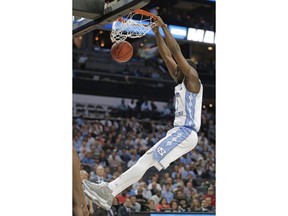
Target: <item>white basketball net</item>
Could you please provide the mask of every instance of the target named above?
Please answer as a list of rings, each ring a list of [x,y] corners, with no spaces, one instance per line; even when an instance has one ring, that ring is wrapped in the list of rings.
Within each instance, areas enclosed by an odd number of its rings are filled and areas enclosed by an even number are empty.
[[[110,36],[110,38],[113,43],[115,42],[124,41],[128,38],[140,38],[142,37],[153,28],[156,22],[156,21],[153,20],[153,15],[149,16],[137,13],[138,12],[132,11],[126,16],[128,17],[121,17],[116,20],[113,24],[112,26],[112,30]],[[135,18],[136,14],[138,19],[132,19],[133,17]]]

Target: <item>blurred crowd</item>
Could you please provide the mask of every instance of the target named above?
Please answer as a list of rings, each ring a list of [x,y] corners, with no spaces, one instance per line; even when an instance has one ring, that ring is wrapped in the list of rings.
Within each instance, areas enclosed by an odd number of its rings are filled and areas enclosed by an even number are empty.
[[[210,1],[192,0],[185,2],[181,2],[177,0],[159,0],[155,1],[151,1],[151,3],[141,9],[147,10],[155,15],[161,16],[164,22],[170,24],[191,27],[215,31],[215,3]],[[110,0],[105,0],[107,6],[111,6],[116,3],[116,1]]]
[[[88,201],[88,206],[91,215],[129,215],[130,212],[215,212],[215,206],[216,200],[215,195],[216,191],[215,182],[215,137],[211,138],[209,135],[211,130],[215,130],[215,118],[214,113],[203,108],[202,113],[202,125],[199,133],[199,140],[195,149],[180,158],[174,162],[165,170],[159,172],[154,168],[149,169],[141,180],[131,186],[115,197],[112,208],[108,211],[104,210],[95,204]],[[109,116],[99,120],[86,119],[82,117],[75,117],[73,120],[73,144],[79,156],[81,163],[81,177],[96,183],[104,182],[109,182],[116,178],[136,163],[139,158],[160,139],[164,137],[167,131],[172,128],[173,119],[163,119],[160,121],[154,121],[137,118],[137,116],[130,116],[127,110],[122,110],[120,118],[112,118]]]
[[[164,22],[169,24],[190,27],[199,29],[215,31],[215,3],[207,2],[208,1],[200,3],[196,1],[191,5],[189,4],[185,6],[179,6],[178,1],[172,0],[166,0],[162,1],[159,1],[159,6],[148,10],[153,14],[161,16]],[[174,7],[178,4],[178,6]]]
[[[169,73],[166,65],[162,59],[159,55],[158,50],[156,54],[152,57],[146,58],[143,56],[136,55],[128,62],[119,64],[115,62],[112,58],[110,53],[102,50],[97,50],[92,53],[84,50],[78,51],[74,49],[73,56],[73,68],[75,71],[84,70],[95,72],[107,72],[112,75],[120,75],[128,77],[142,78],[146,78],[156,80],[166,80],[171,81],[171,77]],[[209,82],[209,84],[213,84],[215,80],[215,61],[203,61],[199,62],[195,61],[199,75],[205,82]],[[74,73],[73,78],[81,76]],[[139,47],[138,51],[142,49]]]
[[[173,114],[174,112],[173,100],[171,99],[164,105],[162,109],[158,108],[158,107],[153,100],[149,100],[144,97],[143,98],[137,99],[131,99],[127,104],[124,99],[122,99],[120,105],[117,106],[111,111],[110,116],[114,117],[129,118],[134,117],[138,119],[159,120],[173,120],[174,116]]]

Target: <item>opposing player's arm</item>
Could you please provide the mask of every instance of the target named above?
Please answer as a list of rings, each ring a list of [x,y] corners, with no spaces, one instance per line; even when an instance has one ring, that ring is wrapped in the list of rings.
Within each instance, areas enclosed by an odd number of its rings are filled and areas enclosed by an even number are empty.
[[[165,36],[165,38],[168,48],[176,61],[179,67],[184,74],[187,79],[187,87],[189,91],[196,93],[198,93],[200,89],[200,83],[197,71],[191,66],[189,64],[185,58],[182,53],[179,45],[168,29],[167,26],[159,16],[157,19],[159,27],[160,26],[161,26],[164,32]]]
[[[172,56],[170,51],[161,35],[159,31],[159,27],[157,26],[156,26],[152,29],[155,34],[157,45],[159,49],[159,52],[168,69],[171,76],[174,80],[175,82],[176,80],[176,78],[174,74],[176,69],[177,65]]]
[[[76,152],[74,148],[73,149],[73,157],[72,155],[73,161],[73,195],[73,215],[78,216],[88,216],[89,214],[86,204],[86,201],[83,195],[83,193],[82,184],[80,176],[80,161]]]

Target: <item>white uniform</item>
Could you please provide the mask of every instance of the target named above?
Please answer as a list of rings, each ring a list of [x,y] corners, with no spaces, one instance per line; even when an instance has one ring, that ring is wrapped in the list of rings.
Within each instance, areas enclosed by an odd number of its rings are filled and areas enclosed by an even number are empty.
[[[201,84],[199,93],[192,93],[187,90],[184,84],[184,82],[182,82],[182,83],[176,86],[175,89],[175,114],[174,127],[180,127],[184,126],[187,127],[191,127],[197,132],[199,131],[201,124],[201,119],[202,101],[203,89],[202,84]]]
[[[198,139],[197,132],[199,131],[201,124],[201,115],[202,105],[203,87],[201,83],[200,90],[197,94],[190,92],[186,89],[183,79],[183,82],[175,87],[175,111],[174,128],[173,128],[167,132],[166,136],[156,143],[151,149],[147,151],[148,154],[153,153],[153,159],[157,161],[154,166],[159,170],[163,168],[166,169],[171,163],[190,151],[197,145]]]
[[[188,92],[183,82],[175,87],[176,104],[175,102],[176,114],[174,124],[174,128],[168,131],[165,137],[159,141],[140,158],[135,165],[130,168],[113,181],[108,184],[106,190],[102,192],[104,203],[102,207],[106,209],[109,207],[104,201],[108,199],[111,201],[111,207],[113,198],[118,194],[131,185],[140,180],[147,170],[152,166],[156,167],[159,171],[164,168],[165,169],[174,161],[193,149],[196,145],[198,141],[197,133],[200,127],[201,117],[202,100],[203,88],[201,83],[200,91],[197,94]],[[113,191],[111,195],[107,199],[107,190]],[[96,200],[101,198],[101,196],[96,196]],[[97,187],[93,187],[92,191]],[[95,191],[95,196],[98,194]]]

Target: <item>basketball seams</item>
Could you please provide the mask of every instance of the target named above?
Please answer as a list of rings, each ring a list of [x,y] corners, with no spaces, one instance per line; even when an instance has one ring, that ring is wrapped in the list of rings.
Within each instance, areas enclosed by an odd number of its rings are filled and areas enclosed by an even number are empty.
[[[121,57],[119,55],[121,52],[124,46],[125,45],[120,44],[117,46],[116,46],[115,50],[116,48],[115,52],[117,57]]]
[[[133,52],[132,48],[130,48],[128,52],[127,52],[121,56],[118,55],[118,58],[120,58],[124,57],[129,54],[131,54],[131,50]]]

